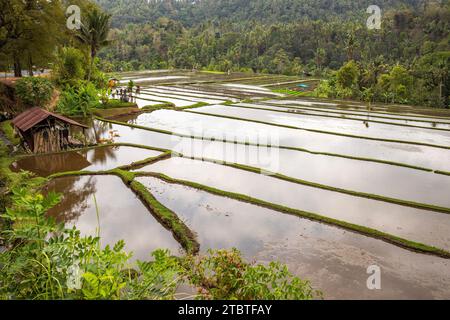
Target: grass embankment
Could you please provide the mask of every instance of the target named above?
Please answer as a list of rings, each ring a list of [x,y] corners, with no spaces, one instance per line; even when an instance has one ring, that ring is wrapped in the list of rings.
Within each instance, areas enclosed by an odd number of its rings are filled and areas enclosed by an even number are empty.
[[[179,218],[174,212],[167,208],[159,202],[156,199],[146,187],[135,180],[136,173],[127,171],[117,168],[112,170],[104,171],[97,171],[93,172],[89,171],[78,171],[58,173],[50,176],[49,179],[53,179],[73,176],[114,175],[120,177],[125,184],[136,194],[159,222],[172,232],[175,238],[188,253],[193,254],[198,254],[200,246],[194,234]]]
[[[397,126],[415,128],[442,131],[450,131],[450,129],[432,127],[428,127],[415,125],[396,123],[384,121],[374,120],[368,120],[360,119],[349,117],[345,115],[341,116],[325,115],[313,114],[305,112],[300,112],[296,113],[296,112],[280,110],[269,109],[262,107],[253,106],[255,107],[249,106],[240,106],[232,104],[231,103],[230,107],[237,108],[243,108],[248,109],[268,111],[287,114],[296,114],[309,116],[313,117],[332,118],[342,120],[348,120],[353,121],[373,123]],[[299,108],[294,108],[298,110],[304,110]],[[365,115],[359,115],[362,117]],[[284,107],[287,108],[289,107]],[[399,119],[394,119],[397,120]],[[403,120],[405,119],[400,119]]]
[[[196,96],[191,94],[195,94],[195,92],[185,92],[175,91],[175,90],[170,92],[164,93],[160,93],[163,94],[169,98],[174,99],[179,99],[184,100],[191,101],[192,98],[195,99],[215,100],[224,101],[227,99],[224,97],[217,98],[213,97]],[[141,91],[147,94],[152,95],[154,91],[153,91],[149,89],[141,89]],[[198,94],[201,95],[207,95],[205,94]],[[176,95],[174,96],[171,95]]]
[[[92,109],[92,112],[94,115],[106,118],[112,118],[127,115],[139,113],[141,112],[136,103],[130,102],[125,102],[115,99],[110,99],[106,104],[101,104],[96,108]]]
[[[130,185],[131,189],[142,199],[151,212],[153,212],[158,220],[165,226],[171,230],[174,236],[189,254],[198,254],[200,246],[196,239],[195,235],[179,218],[175,213],[157,201],[155,197],[150,193],[146,187],[137,181],[132,181]]]
[[[105,143],[107,144],[102,144],[80,148],[70,149],[71,150],[66,150],[55,152],[36,154],[21,154],[16,156],[17,159],[25,158],[30,157],[42,156],[51,155],[62,154],[70,152],[75,152],[86,151],[95,149],[99,148],[116,147],[130,147],[144,149],[148,150],[162,152],[160,153],[170,152],[170,150],[144,145],[129,143]]]
[[[302,97],[320,104],[321,102],[328,103],[332,102],[337,104],[337,106],[327,106],[323,105],[314,107],[317,108],[335,110],[340,110],[336,108],[351,110],[349,109],[354,109],[361,112],[371,110],[369,112],[383,115],[406,116],[426,118],[435,119],[450,120],[450,111],[443,109],[430,108],[426,109],[414,107],[401,106],[399,107],[395,105],[381,105],[373,102],[369,107],[364,101],[356,100],[325,99],[309,96]],[[291,100],[293,97],[278,97],[271,100]],[[436,115],[432,115],[432,113],[437,113]]]
[[[10,197],[11,191],[16,188],[27,188],[33,190],[37,190],[43,185],[47,182],[47,179],[39,177],[31,177],[29,173],[23,172],[14,172],[10,170],[10,167],[13,162],[17,160],[17,158],[9,153],[10,151],[8,147],[4,143],[0,138],[0,212],[4,212],[5,208],[11,204]],[[2,219],[0,216],[0,228],[2,223]]]
[[[341,133],[329,131],[320,130],[316,129],[310,129],[293,126],[287,125],[278,124],[262,121],[230,116],[213,114],[204,112],[185,110],[185,112],[189,112],[202,115],[208,116],[228,119],[255,123],[284,128],[324,134],[353,138],[360,139],[375,141],[394,143],[399,143],[413,145],[417,145],[437,148],[450,150],[450,146],[446,146],[426,143],[420,142],[403,140],[389,139],[378,138]]]
[[[283,146],[276,146],[264,144],[246,142],[234,141],[223,139],[208,138],[199,136],[181,134],[165,130],[152,128],[139,125],[131,124],[97,117],[97,120],[114,124],[121,125],[144,130],[169,135],[198,140],[219,142],[237,144],[249,146],[268,148],[275,148],[300,152],[304,152],[310,154],[327,156],[343,158],[352,160],[372,162],[377,163],[402,167],[439,174],[450,175],[450,172],[442,171],[429,168],[423,167],[402,163],[392,161],[345,155],[326,152],[322,152],[314,151],[302,148]]]
[[[187,251],[194,252],[198,251],[199,245],[195,238],[194,233],[179,219],[175,213],[168,209],[158,202],[147,188],[134,179],[138,176],[151,176],[162,179],[170,183],[177,183],[206,191],[221,196],[223,196],[257,205],[281,212],[290,214],[336,226],[382,240],[410,250],[437,255],[442,257],[449,258],[450,254],[443,250],[397,237],[377,230],[322,216],[317,214],[295,209],[253,198],[245,195],[224,191],[192,182],[170,178],[162,174],[143,172],[134,172],[124,171],[123,167],[112,170],[95,172],[83,171],[59,173],[48,177],[51,179],[68,176],[93,175],[115,175],[120,177],[124,182],[128,186],[137,194],[157,219],[173,232],[175,237]],[[135,163],[126,168],[132,169],[134,165],[138,167],[149,163],[163,160],[170,156],[171,152],[167,150],[164,154]],[[225,164],[238,169],[259,173],[260,169],[250,167],[236,164]],[[284,176],[275,174],[275,178],[284,178]],[[217,160],[201,159],[205,161],[217,162]],[[173,155],[183,157],[183,155],[174,152]],[[290,177],[286,177],[288,181],[297,182],[299,181],[292,181]]]
[[[424,122],[432,124],[445,124],[450,125],[450,118],[448,118],[448,122],[436,121],[431,120],[427,117],[422,118],[424,119],[419,119],[422,116],[411,116],[418,119],[398,118],[399,114],[386,114],[388,115],[392,115],[391,117],[382,115],[377,115],[381,113],[375,113],[375,115],[371,109],[357,111],[361,113],[357,113],[346,110],[341,110],[337,108],[332,108],[317,106],[313,106],[309,107],[296,104],[290,105],[292,104],[285,105],[270,103],[266,103],[267,106],[278,108],[286,108],[305,111],[306,112],[311,111],[315,112],[319,112],[339,115],[338,118],[342,119],[342,116],[354,116],[376,118],[382,119],[403,121],[414,122]],[[405,117],[409,117],[406,114]],[[345,111],[345,113],[341,112]]]
[[[199,102],[192,105],[183,107],[176,107],[174,103],[169,103],[154,105],[144,106],[146,107],[141,108],[141,110],[147,113],[149,113],[160,110],[167,110],[180,111],[198,108],[210,105],[208,103],[200,102]]]
[[[215,74],[222,75],[226,74],[226,73],[222,71],[206,70],[202,70],[199,72],[209,74]]]
[[[286,176],[282,174],[267,171],[263,169],[241,164],[233,163],[229,163],[213,159],[194,157],[186,157],[180,154],[174,153],[173,156],[179,156],[198,161],[203,161],[218,164],[253,173],[260,174],[263,172],[273,178],[297,184],[320,189],[330,191],[336,192],[362,198],[391,203],[398,205],[420,209],[443,213],[450,214],[450,208],[442,207],[434,205],[421,203],[378,195],[329,186],[292,177]]]
[[[173,156],[172,151],[167,151],[156,157],[151,157],[143,160],[131,163],[131,164],[119,167],[118,169],[127,171],[132,170],[136,170],[141,168],[155,163],[161,161],[171,158]]]
[[[224,191],[190,181],[175,179],[159,173],[137,173],[137,176],[148,176],[157,178],[169,183],[182,185],[204,191],[212,194],[229,198],[248,203],[283,213],[289,214],[315,221],[338,227],[374,238],[376,238],[403,248],[414,251],[438,256],[443,258],[450,259],[450,252],[420,243],[401,238],[378,230],[319,215],[314,213],[291,208],[251,197],[243,194]]]
[[[299,96],[304,96],[309,93],[307,92],[297,91],[289,89],[273,89],[272,92],[276,93],[287,94],[287,95],[301,97]]]
[[[7,139],[14,145],[19,145],[21,141],[19,137],[16,135],[11,121],[9,120],[5,121],[0,123],[0,129],[4,134]]]

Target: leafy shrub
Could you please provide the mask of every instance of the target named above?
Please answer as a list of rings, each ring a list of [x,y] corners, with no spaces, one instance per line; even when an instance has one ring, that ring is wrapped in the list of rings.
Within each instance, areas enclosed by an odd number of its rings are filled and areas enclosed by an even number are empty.
[[[268,266],[245,263],[237,250],[227,251],[210,251],[208,256],[179,258],[171,257],[168,251],[159,250],[152,253],[153,261],[149,262],[138,261],[134,264],[130,262],[131,255],[124,251],[125,242],[121,241],[111,248],[107,246],[102,250],[99,237],[81,237],[80,232],[75,229],[65,229],[63,224],[57,224],[55,220],[47,217],[45,212],[59,202],[59,196],[51,193],[46,197],[39,194],[32,194],[25,189],[14,190],[13,207],[1,215],[11,227],[0,232],[0,238],[4,239],[6,250],[0,254],[0,299],[135,299],[174,299],[178,285],[185,282],[200,288],[197,299],[311,299],[320,295],[312,289],[307,281],[303,281],[291,275],[285,266],[272,262]]]
[[[225,250],[209,251],[209,255],[205,257],[191,257],[187,259],[187,270],[189,278],[194,285],[200,288],[198,299],[237,300],[309,300],[322,295],[319,292],[312,289],[308,281],[303,281],[293,275],[288,271],[287,267],[273,261],[267,266],[259,264],[250,264],[244,261],[237,249],[229,251]]]
[[[67,87],[61,94],[60,100],[57,106],[57,110],[63,114],[73,116],[77,115],[81,115],[85,116],[90,113],[92,109],[96,107],[100,104],[99,99],[99,93],[93,84],[89,82],[84,83],[77,87]]]
[[[86,74],[86,70],[87,64],[85,55],[79,50],[75,48],[71,47],[65,47],[60,50],[58,54],[54,72],[55,81],[59,84],[64,85],[68,85],[72,86],[76,85],[79,81],[84,79]]]
[[[58,224],[52,219],[46,217],[46,211],[58,203],[59,197],[55,194],[51,194],[47,197],[29,194],[25,189],[16,190],[13,198],[14,208],[9,210],[2,216],[13,226],[7,231],[2,231],[1,236],[6,240],[7,250],[0,254],[0,297],[8,299],[121,299],[162,299],[173,298],[177,281],[174,281],[180,269],[177,260],[164,251],[158,251],[153,254],[155,263],[137,262],[137,270],[131,270],[131,255],[123,251],[124,242],[120,241],[112,248],[101,249],[98,237],[81,237],[80,232],[75,229],[64,229],[63,224]]]
[[[46,104],[51,100],[54,89],[52,83],[48,79],[35,77],[28,77],[20,79],[16,82],[16,93],[20,100],[27,105],[32,106],[38,106],[42,107]]]

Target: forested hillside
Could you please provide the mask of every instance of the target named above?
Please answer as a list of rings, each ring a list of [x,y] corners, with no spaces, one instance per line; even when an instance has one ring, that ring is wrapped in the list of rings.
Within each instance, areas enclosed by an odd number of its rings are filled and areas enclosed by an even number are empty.
[[[215,20],[245,23],[255,20],[263,23],[292,22],[308,18],[314,20],[326,20],[332,18],[359,19],[363,18],[366,8],[375,2],[370,0],[362,0],[358,1],[350,0],[231,0],[96,0],[103,8],[114,14],[113,26],[121,26],[128,23],[145,23],[154,21],[161,17],[172,19],[180,22],[186,26],[193,26],[206,21]],[[382,8],[397,9],[405,8],[416,9],[424,8],[429,0],[379,0],[375,3]]]

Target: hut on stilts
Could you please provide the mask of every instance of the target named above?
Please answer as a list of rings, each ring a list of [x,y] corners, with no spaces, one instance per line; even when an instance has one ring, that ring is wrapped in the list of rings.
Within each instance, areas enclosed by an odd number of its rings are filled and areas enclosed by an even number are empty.
[[[47,111],[38,107],[34,107],[22,113],[12,120],[14,126],[17,133],[20,135],[24,142],[24,146],[27,151],[34,153],[44,153],[57,152],[66,150],[73,145],[73,141],[71,138],[72,127],[76,127],[81,128],[83,131],[88,127],[75,121],[57,114]]]

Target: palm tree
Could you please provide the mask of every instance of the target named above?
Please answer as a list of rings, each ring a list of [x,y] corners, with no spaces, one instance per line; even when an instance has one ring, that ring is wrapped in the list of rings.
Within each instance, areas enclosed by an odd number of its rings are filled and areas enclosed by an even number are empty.
[[[95,57],[97,56],[98,51],[109,43],[107,39],[110,28],[110,23],[111,15],[100,11],[99,9],[94,9],[88,13],[86,18],[81,25],[80,30],[76,37],[83,43],[90,47],[90,67],[88,75],[88,80],[90,80],[92,74]]]
[[[347,34],[347,38],[345,44],[345,48],[347,52],[347,60],[349,61],[353,60],[354,56],[354,52],[358,45],[356,39],[354,31],[352,31]]]
[[[326,52],[325,49],[321,48],[317,48],[314,54],[314,56],[317,68],[319,71],[320,72],[322,68],[321,68],[326,56]]]

